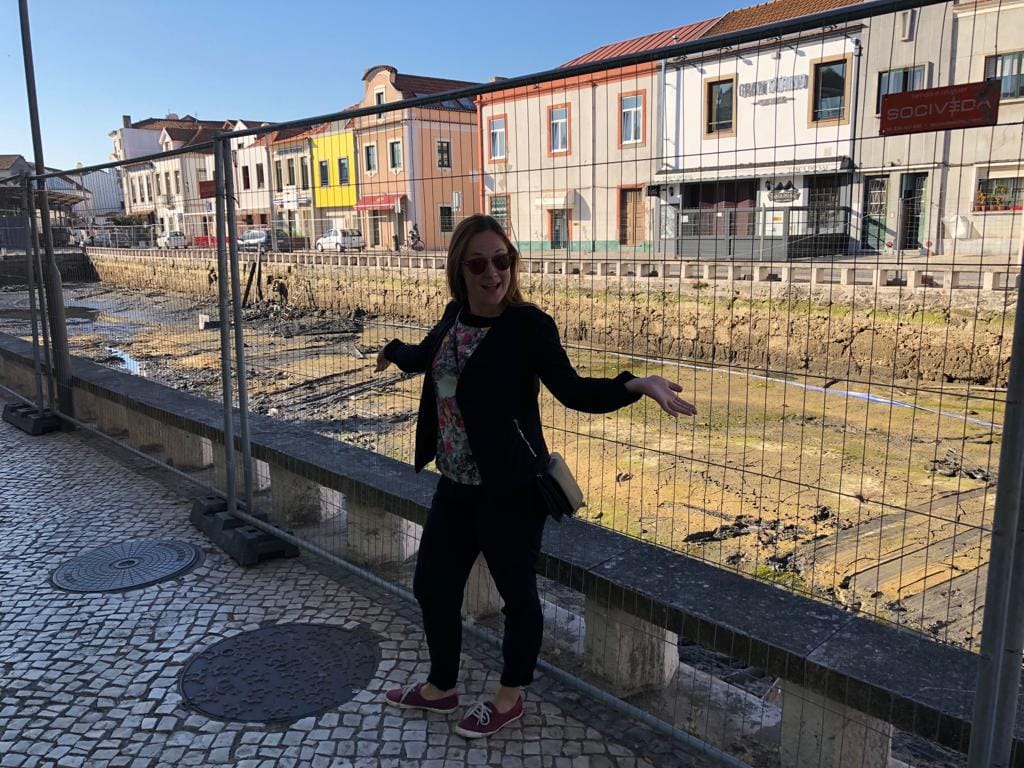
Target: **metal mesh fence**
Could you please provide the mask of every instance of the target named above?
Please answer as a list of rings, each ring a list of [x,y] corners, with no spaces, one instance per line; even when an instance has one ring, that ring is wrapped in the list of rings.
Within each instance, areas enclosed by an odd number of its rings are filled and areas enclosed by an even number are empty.
[[[636,40],[632,52],[729,33],[718,43],[633,64],[600,50],[534,82],[487,86],[405,75],[385,66],[367,70],[360,105],[326,119],[221,134],[226,173],[218,176],[214,145],[118,165],[108,170],[124,201],[123,211],[102,210],[89,193],[93,170],[60,174],[54,244],[78,255],[62,268],[71,353],[221,402],[227,324],[240,336],[229,393],[248,398],[249,411],[410,463],[422,380],[393,368],[374,374],[377,354],[390,338],[418,343],[448,303],[447,251],[460,220],[485,212],[506,228],[519,254],[518,279],[525,297],[553,315],[575,368],[584,376],[658,375],[679,383],[699,415],[674,421],[650,400],[600,417],[569,410],[543,389],[540,412],[550,448],[564,455],[587,497],[579,518],[643,542],[976,652],[979,645],[1024,233],[1020,46],[1010,38],[1020,10],[972,3],[923,3],[869,15],[838,11],[823,22],[752,37],[759,17],[739,11],[713,24],[678,28],[673,38]],[[829,700],[767,670],[748,648],[726,649],[725,634],[698,645],[667,630],[654,611],[566,587],[590,578],[585,568],[541,576],[546,657],[642,705],[669,723],[757,765],[874,764],[892,754],[912,765],[958,764],[963,759],[903,733],[894,734],[885,713],[832,690]],[[252,469],[254,508],[310,543],[410,587],[421,527],[396,517],[385,522],[372,496],[346,496],[256,461]],[[939,86],[997,80],[1001,101],[996,124],[888,136],[882,129],[892,97]],[[464,611],[475,622],[498,631],[501,602],[481,560],[471,576]],[[25,226],[0,210],[0,247],[13,248]],[[836,747],[803,710],[830,717],[847,745]],[[218,261],[215,181],[224,183],[223,251]],[[238,293],[227,317],[227,263],[235,264]],[[0,319],[22,321],[21,305],[4,300]],[[624,677],[629,654],[642,661]]]

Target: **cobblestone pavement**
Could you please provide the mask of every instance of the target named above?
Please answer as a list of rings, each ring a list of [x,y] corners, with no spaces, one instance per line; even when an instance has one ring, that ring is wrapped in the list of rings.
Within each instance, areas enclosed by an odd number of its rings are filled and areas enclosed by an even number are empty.
[[[306,766],[481,766],[565,768],[707,766],[705,759],[687,754],[683,747],[542,675],[528,693],[524,720],[483,743],[468,741],[452,733],[457,717],[394,710],[381,703],[382,689],[425,677],[426,651],[415,607],[359,579],[340,575],[308,558],[277,560],[244,570],[214,547],[187,521],[189,484],[85,432],[32,438],[0,422],[0,724],[0,766],[161,766],[165,765]],[[282,725],[220,722],[189,710],[178,691],[178,674],[190,657],[223,638],[286,621],[365,626],[382,637],[381,662],[370,684],[349,702],[321,715]],[[205,551],[203,564],[180,578],[133,591],[109,594],[70,594],[50,586],[49,573],[60,564],[98,546],[138,538],[172,538],[192,542]],[[464,701],[494,689],[500,664],[493,650],[467,637],[461,688]]]

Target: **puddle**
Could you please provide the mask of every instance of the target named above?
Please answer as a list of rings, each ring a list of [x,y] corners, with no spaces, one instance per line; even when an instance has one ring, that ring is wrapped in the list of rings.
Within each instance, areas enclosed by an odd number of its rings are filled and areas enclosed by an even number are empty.
[[[81,306],[70,306],[65,308],[65,316],[68,324],[87,323],[95,322],[99,316],[100,310],[94,308]],[[0,319],[31,320],[31,310],[28,308],[0,308]]]
[[[145,365],[128,353],[116,347],[108,346],[104,348],[110,353],[110,357],[99,361],[101,364],[116,364],[121,366],[129,373],[142,377],[146,377]]]

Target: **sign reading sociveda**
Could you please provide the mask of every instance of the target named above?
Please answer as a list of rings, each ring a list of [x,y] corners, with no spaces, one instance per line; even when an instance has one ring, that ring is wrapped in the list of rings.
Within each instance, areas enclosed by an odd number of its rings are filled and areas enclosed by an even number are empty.
[[[881,109],[880,135],[886,136],[992,125],[997,122],[1000,97],[1000,80],[992,80],[928,89],[888,94],[883,97]]]

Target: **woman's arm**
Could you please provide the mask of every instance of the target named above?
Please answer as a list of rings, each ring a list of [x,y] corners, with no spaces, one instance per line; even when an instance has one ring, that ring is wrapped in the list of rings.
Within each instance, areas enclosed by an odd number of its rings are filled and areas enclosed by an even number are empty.
[[[574,369],[561,343],[556,325],[551,317],[541,311],[538,326],[536,355],[538,374],[553,395],[564,405],[575,410],[593,413],[603,413],[612,411],[635,402],[645,395],[652,398],[670,415],[696,415],[696,409],[692,404],[679,398],[677,393],[682,391],[682,386],[656,375],[638,378],[626,370],[613,379],[581,377]]]
[[[575,410],[591,413],[608,413],[640,400],[642,393],[630,391],[625,384],[637,377],[625,370],[614,378],[581,377],[573,367],[561,343],[557,326],[551,317],[541,311],[534,311],[533,331],[529,338],[531,348],[528,353],[534,361],[536,372],[545,385],[562,404]]]
[[[457,305],[454,301],[449,303],[439,321],[418,344],[408,344],[393,338],[378,354],[375,371],[380,372],[386,369],[391,363],[395,363],[404,373],[420,373],[425,372],[430,363],[428,356],[447,324],[450,313],[456,310]]]

